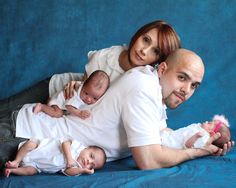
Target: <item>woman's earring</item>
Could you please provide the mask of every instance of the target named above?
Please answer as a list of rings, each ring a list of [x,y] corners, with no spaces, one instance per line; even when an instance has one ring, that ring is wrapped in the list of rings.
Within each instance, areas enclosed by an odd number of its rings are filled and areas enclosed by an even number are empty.
[[[154,68],[154,69],[158,70],[159,64],[158,63],[153,66]]]

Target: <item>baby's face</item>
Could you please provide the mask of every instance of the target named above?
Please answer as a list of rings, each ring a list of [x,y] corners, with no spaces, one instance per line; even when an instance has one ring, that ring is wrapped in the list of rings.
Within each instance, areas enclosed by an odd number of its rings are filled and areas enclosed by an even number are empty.
[[[92,84],[86,84],[86,86],[85,84],[81,90],[80,95],[80,97],[83,101],[85,103],[89,105],[90,104],[94,104],[100,97],[104,94],[106,89],[105,88],[105,87],[98,90],[99,89],[95,88]]]
[[[105,159],[103,152],[99,149],[89,148],[87,148],[83,150],[80,152],[79,158],[78,156],[77,160],[80,164],[83,167],[81,168],[86,168],[91,170],[92,169],[97,169],[101,168],[104,164],[104,157]]]
[[[215,130],[216,124],[219,122],[217,121],[211,121],[209,122],[207,121],[202,124],[202,128],[206,130],[208,133],[213,134],[214,132],[214,128]]]

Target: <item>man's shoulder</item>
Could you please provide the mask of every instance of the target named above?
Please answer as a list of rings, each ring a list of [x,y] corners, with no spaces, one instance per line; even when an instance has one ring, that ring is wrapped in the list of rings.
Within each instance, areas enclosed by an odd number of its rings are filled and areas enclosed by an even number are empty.
[[[113,84],[114,89],[112,90],[116,90],[116,92],[130,94],[131,93],[146,93],[148,97],[149,96],[156,95],[160,90],[160,86],[158,77],[155,73],[151,72],[148,71],[150,70],[143,68],[139,67],[131,70],[126,73],[118,80]]]
[[[126,72],[124,76],[124,80],[130,81],[129,80],[133,82],[136,86],[137,88],[140,84],[143,88],[143,85],[155,84],[159,84],[158,77],[153,68],[149,66],[144,66],[140,67],[137,67],[130,70]]]

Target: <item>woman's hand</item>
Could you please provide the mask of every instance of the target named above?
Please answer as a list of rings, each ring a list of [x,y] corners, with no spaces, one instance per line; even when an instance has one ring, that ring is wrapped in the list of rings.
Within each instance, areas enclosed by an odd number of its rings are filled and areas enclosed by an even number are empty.
[[[64,89],[64,95],[65,99],[69,99],[74,96],[74,90],[76,90],[76,92],[79,88],[81,84],[81,82],[79,81],[72,81],[67,84],[66,85]]]

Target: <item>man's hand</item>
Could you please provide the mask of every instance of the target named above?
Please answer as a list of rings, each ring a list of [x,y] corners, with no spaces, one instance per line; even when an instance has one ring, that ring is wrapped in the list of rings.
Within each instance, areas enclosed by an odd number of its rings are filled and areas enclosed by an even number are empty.
[[[222,153],[221,149],[222,151],[222,149],[212,144],[214,141],[221,137],[221,135],[219,132],[215,134],[209,138],[203,149],[209,152],[209,154],[215,155],[217,153]]]
[[[205,146],[204,149],[210,153],[208,154],[211,154],[215,156],[222,156],[229,152],[234,145],[234,141],[229,141],[228,143],[224,144],[223,149],[216,146],[212,144],[215,140],[216,140],[221,137],[220,133],[216,133],[218,134],[215,134],[211,137],[210,137]],[[186,141],[185,145],[187,148],[191,148],[193,146],[197,139],[198,139],[203,135],[199,132],[195,134]]]
[[[215,153],[212,155],[219,156],[223,156],[224,155],[231,150],[232,146],[233,147],[235,143],[234,141],[230,141],[228,142],[223,145],[223,149],[218,149],[220,150]]]

